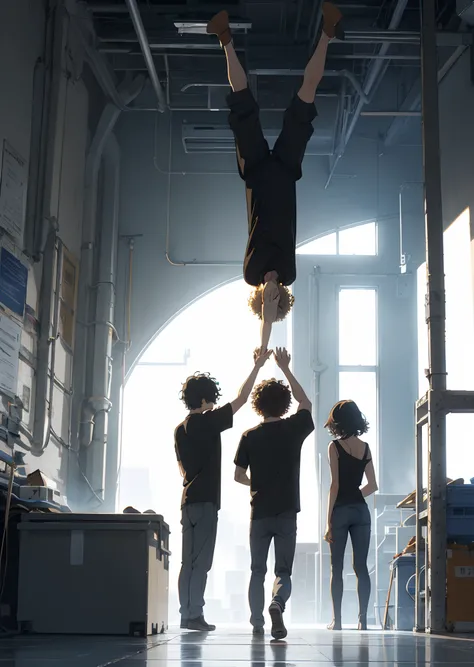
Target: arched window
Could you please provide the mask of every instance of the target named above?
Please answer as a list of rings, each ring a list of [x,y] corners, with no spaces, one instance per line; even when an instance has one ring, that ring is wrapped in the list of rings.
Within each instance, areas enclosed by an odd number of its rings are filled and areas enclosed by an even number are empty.
[[[373,256],[377,255],[378,250],[377,245],[377,225],[374,221],[339,229],[304,243],[297,248],[297,254],[304,255],[346,255]]]
[[[180,504],[182,485],[174,450],[174,428],[186,417],[186,409],[179,399],[182,383],[195,371],[210,372],[219,383],[222,393],[219,406],[235,398],[240,387],[253,368],[253,351],[259,340],[260,321],[250,311],[247,304],[250,289],[242,279],[222,286],[200,298],[176,316],[158,335],[145,351],[128,380],[124,395],[123,447],[120,477],[119,512],[131,504],[141,511],[152,509],[161,514],[171,526],[170,597],[170,623],[178,622],[177,582],[181,558]],[[248,535],[250,511],[249,489],[234,482],[234,458],[241,434],[259,422],[249,403],[235,415],[233,429],[224,433],[222,440],[222,504],[214,566],[209,577],[206,608],[210,618],[219,618],[222,624],[248,621],[246,591],[250,570]],[[298,539],[303,542],[317,542],[317,535],[315,498],[316,478],[314,443],[309,437],[302,452],[301,493],[305,499],[298,527]],[[283,377],[271,358],[260,373],[259,378]],[[229,601],[237,596],[241,600],[232,607]],[[278,327],[291,326],[291,317]],[[271,589],[272,580],[269,576],[268,584]]]

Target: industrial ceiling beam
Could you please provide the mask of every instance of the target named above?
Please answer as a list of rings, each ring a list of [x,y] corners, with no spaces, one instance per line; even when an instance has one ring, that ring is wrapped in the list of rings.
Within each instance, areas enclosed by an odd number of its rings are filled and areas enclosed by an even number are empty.
[[[416,81],[402,105],[407,112],[419,112],[421,108],[421,93],[420,80]],[[403,118],[395,118],[388,129],[384,139],[384,145],[389,146],[393,144],[397,136],[403,131],[407,124],[408,120],[408,116]],[[438,85],[440,83],[466,50],[468,46],[459,45],[438,71]]]
[[[130,15],[145,61],[152,85],[157,97],[159,111],[163,113],[166,108],[166,98],[158,77],[148,41],[136,0],[125,0],[129,11]]]
[[[328,187],[334,174],[340,159],[344,153],[347,144],[351,137],[361,113],[365,104],[364,99],[360,96],[348,127],[342,139],[336,156],[331,167],[325,187]],[[363,89],[366,96],[372,96],[381,79],[388,68],[389,62],[382,60],[375,60],[370,63]],[[397,0],[389,25],[389,32],[396,31],[400,23],[407,4],[408,0]],[[387,55],[390,46],[389,42],[382,44],[378,55]]]

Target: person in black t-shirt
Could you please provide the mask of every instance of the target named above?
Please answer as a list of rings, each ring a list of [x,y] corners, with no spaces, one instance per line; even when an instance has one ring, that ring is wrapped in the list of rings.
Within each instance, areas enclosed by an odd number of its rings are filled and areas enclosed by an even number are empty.
[[[253,409],[264,419],[262,423],[243,434],[235,458],[235,481],[250,487],[252,509],[250,535],[251,565],[251,578],[249,590],[250,620],[255,635],[264,634],[264,586],[270,542],[274,540],[275,558],[275,580],[269,612],[272,623],[272,636],[276,639],[283,639],[287,633],[283,620],[285,605],[291,594],[291,575],[296,543],[297,514],[300,510],[300,493],[299,489],[301,448],[305,439],[314,429],[310,402],[304,391],[289,369],[290,357],[285,349],[276,348],[275,360],[288,381],[298,406],[297,413],[287,418],[282,418],[288,411],[291,401],[291,393],[289,387],[281,381],[267,380],[256,386],[252,396]],[[250,468],[250,479],[246,473]]]
[[[284,319],[293,305],[293,297],[288,288],[296,279],[296,183],[302,176],[301,168],[307,144],[313,133],[312,123],[317,114],[314,102],[317,88],[324,72],[328,44],[333,37],[343,38],[344,34],[340,26],[342,15],[333,4],[326,1],[323,5],[323,22],[322,33],[314,54],[306,66],[302,85],[285,113],[282,131],[271,151],[265,139],[259,119],[259,107],[249,88],[246,73],[240,63],[233,45],[228,13],[222,10],[208,22],[207,32],[218,36],[226,55],[228,76],[232,91],[227,99],[230,110],[229,123],[235,137],[239,172],[246,185],[248,224],[248,241],[244,263],[244,278],[247,283],[256,288],[250,296],[249,304],[253,312],[262,320],[261,341],[262,351],[267,349],[273,323]]]
[[[254,352],[254,367],[235,400],[218,409],[213,409],[220,396],[219,384],[208,374],[196,374],[188,378],[182,389],[182,399],[189,411],[188,417],[175,429],[175,451],[183,478],[182,515],[182,565],[178,585],[180,602],[181,628],[202,631],[215,630],[215,626],[207,624],[203,616],[204,596],[208,573],[211,569],[216,539],[217,521],[221,498],[221,433],[232,427],[234,414],[247,402],[260,369],[270,355],[270,351],[263,354]]]

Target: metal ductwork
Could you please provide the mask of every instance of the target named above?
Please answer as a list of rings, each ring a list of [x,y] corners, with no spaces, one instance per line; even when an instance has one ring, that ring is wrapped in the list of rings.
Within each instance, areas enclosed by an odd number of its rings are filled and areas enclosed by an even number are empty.
[[[467,25],[474,26],[474,0],[457,0],[456,5],[456,10],[458,15]]]
[[[208,125],[184,123],[182,127],[182,141],[185,152],[189,154],[235,154],[235,141],[231,130],[225,125]],[[306,150],[306,155],[321,156],[333,155],[334,149],[334,127],[323,128],[316,126]],[[281,127],[273,129],[264,129],[264,135],[269,145],[273,146],[281,131]]]

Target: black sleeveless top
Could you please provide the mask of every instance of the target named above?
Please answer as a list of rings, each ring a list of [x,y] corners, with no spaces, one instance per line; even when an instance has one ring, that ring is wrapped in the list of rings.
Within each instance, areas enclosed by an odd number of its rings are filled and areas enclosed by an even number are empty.
[[[359,459],[349,454],[342,446],[339,441],[335,440],[333,442],[336,448],[338,455],[339,481],[339,488],[335,506],[358,504],[365,503],[365,499],[362,495],[360,488],[366,467],[370,460],[369,455],[369,447],[367,443],[363,458]]]

